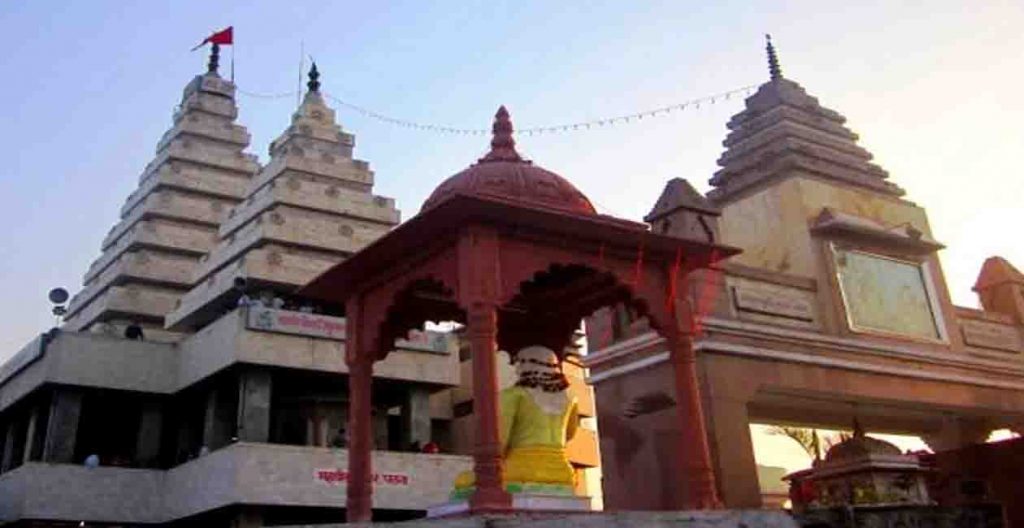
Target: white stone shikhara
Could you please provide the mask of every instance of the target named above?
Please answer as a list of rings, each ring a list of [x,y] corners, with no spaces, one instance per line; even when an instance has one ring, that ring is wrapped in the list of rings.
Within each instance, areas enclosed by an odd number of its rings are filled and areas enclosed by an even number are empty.
[[[366,162],[351,158],[355,139],[337,124],[334,111],[326,105],[319,91],[309,91],[292,117],[291,125],[269,146],[271,160],[249,183],[243,202],[226,212],[226,217],[219,227],[217,243],[194,269],[191,283],[193,287],[167,317],[167,327],[173,330],[184,330],[205,325],[220,315],[217,311],[233,293],[236,278],[245,278],[252,289],[264,285],[299,287],[384,234],[399,222],[400,216],[393,199],[372,195],[373,175]]]
[[[244,198],[248,183],[259,167],[256,157],[244,152],[251,138],[245,128],[236,123],[235,85],[214,73],[208,73],[194,78],[184,89],[181,102],[173,117],[173,125],[158,142],[154,159],[146,166],[139,178],[139,187],[127,198],[119,220],[101,244],[102,253],[84,275],[84,287],[70,303],[65,326],[71,330],[84,330],[101,322],[117,333],[134,320],[145,326],[147,339],[176,341],[182,334],[163,331],[163,319],[192,284],[193,271],[202,255],[214,246],[218,227],[232,207]]]

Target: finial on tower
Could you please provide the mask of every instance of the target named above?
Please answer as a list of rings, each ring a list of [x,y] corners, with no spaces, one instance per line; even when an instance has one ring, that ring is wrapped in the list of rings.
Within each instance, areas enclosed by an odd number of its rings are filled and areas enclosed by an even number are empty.
[[[319,79],[320,75],[315,62],[314,60],[308,74],[309,81],[307,83],[308,90],[311,92],[319,92],[320,84]]]
[[[217,43],[212,43],[208,66],[208,73],[214,74],[218,74],[219,58],[219,53],[220,45]]]
[[[766,34],[766,46],[770,76],[772,81],[778,80],[782,78],[782,74],[775,48],[773,45],[770,34]]]
[[[523,161],[519,154],[515,149],[515,142],[513,136],[513,127],[509,113],[503,104],[498,110],[496,114],[492,129],[491,151],[479,161],[481,162],[490,161]]]

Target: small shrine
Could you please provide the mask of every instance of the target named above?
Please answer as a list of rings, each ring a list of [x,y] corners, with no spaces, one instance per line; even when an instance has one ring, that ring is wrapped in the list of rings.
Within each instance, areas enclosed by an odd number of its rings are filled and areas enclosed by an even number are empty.
[[[524,159],[516,150],[510,113],[502,106],[495,117],[490,151],[471,166],[440,184],[414,217],[306,285],[299,294],[344,306],[348,323],[345,357],[349,378],[350,477],[346,493],[348,522],[372,520],[373,493],[371,447],[371,383],[374,364],[387,356],[395,340],[431,321],[454,321],[464,326],[472,362],[476,446],[472,471],[460,475],[453,484],[452,502],[434,513],[441,515],[467,515],[524,511],[578,511],[579,501],[571,495],[571,478],[563,449],[575,426],[574,402],[566,393],[559,365],[582,320],[601,307],[624,303],[649,319],[651,328],[664,336],[674,373],[676,412],[682,434],[667,459],[678,466],[670,490],[688,510],[720,507],[699,394],[688,276],[736,253],[737,249],[686,234],[700,231],[684,226],[653,232],[648,225],[596,213],[590,201],[567,180]],[[509,352],[520,376],[516,388],[499,392],[496,367],[498,349]]]
[[[853,506],[927,506],[933,504],[928,495],[925,479],[927,469],[922,467],[916,456],[903,454],[898,447],[888,442],[867,436],[859,422],[855,422],[853,436],[835,445],[828,450],[824,459],[815,462],[812,468],[787,475],[784,479],[790,482],[790,496],[794,513],[801,513],[811,510]]]

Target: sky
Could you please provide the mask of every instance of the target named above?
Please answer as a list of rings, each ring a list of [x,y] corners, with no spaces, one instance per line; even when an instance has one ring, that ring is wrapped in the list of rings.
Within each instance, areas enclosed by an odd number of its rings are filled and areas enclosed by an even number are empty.
[[[850,126],[912,200],[927,209],[935,237],[949,247],[940,254],[954,301],[976,306],[971,287],[984,258],[998,253],[1024,268],[1024,246],[1019,242],[1024,186],[1018,158],[1024,141],[1024,98],[1019,97],[1024,65],[1024,5],[1019,2],[585,2],[204,2],[32,2],[0,2],[0,64],[7,80],[0,85],[0,199],[0,287],[9,301],[0,306],[0,360],[54,323],[45,292],[58,285],[77,292],[83,275],[153,152],[189,79],[205,69],[206,51],[188,51],[211,31],[234,24],[236,45],[224,54],[222,73],[234,54],[237,85],[245,92],[271,94],[296,90],[302,49],[318,61],[325,93],[403,120],[485,129],[499,104],[506,104],[519,128],[601,118],[655,108],[766,81],[763,33],[772,32],[785,75],[846,116]],[[639,220],[653,203],[667,179],[684,176],[705,192],[721,151],[728,118],[743,107],[741,97],[621,126],[519,138],[520,151],[572,181],[605,212]],[[336,106],[342,126],[357,136],[356,156],[369,161],[376,174],[376,193],[395,197],[406,219],[440,181],[468,165],[486,151],[486,137],[448,135],[399,128]],[[239,95],[240,121],[253,134],[250,150],[266,162],[268,142],[286,127],[296,101],[291,97],[268,99]]]

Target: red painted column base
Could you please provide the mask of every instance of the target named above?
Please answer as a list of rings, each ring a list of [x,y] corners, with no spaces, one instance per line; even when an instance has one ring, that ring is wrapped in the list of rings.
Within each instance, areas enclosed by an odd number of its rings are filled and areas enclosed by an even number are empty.
[[[469,502],[471,513],[493,513],[510,511],[512,502],[511,495],[504,489],[503,470],[499,422],[500,418],[496,357],[497,349],[497,308],[490,303],[476,303],[468,309],[467,333],[470,341],[473,375],[474,417],[477,425],[474,467],[476,489]]]
[[[368,522],[372,520],[372,460],[371,456],[372,442],[372,359],[356,358],[350,366],[349,381],[350,403],[349,426],[350,437],[349,452],[349,465],[350,477],[347,490],[346,517],[348,522]]]
[[[696,359],[690,334],[684,329],[671,329],[666,336],[674,371],[677,405],[679,413],[681,437],[680,454],[679,458],[682,462],[682,471],[680,476],[683,507],[687,509],[719,509],[723,507],[718,495],[715,476],[711,461],[696,367]]]

